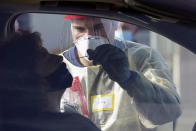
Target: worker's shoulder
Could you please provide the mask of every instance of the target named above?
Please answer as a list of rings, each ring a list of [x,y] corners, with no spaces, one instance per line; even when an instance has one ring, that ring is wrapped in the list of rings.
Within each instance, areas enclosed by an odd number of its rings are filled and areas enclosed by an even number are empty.
[[[118,40],[119,42],[120,43],[124,45],[124,50],[126,50],[130,53],[128,54],[136,55],[140,54],[144,54],[148,55],[151,54],[152,50],[153,50],[150,46],[143,44],[131,41]]]
[[[116,44],[117,42],[117,46],[122,45],[124,45],[125,48],[133,49],[131,48],[138,49],[151,49],[151,47],[145,44],[143,44],[131,41],[123,40],[116,38],[115,39]]]
[[[126,47],[128,51],[128,55],[134,56],[147,57],[145,58],[151,57],[155,58],[155,57],[163,60],[163,59],[160,52],[159,51],[154,49],[148,45],[143,44],[134,42],[132,41],[125,41],[124,43],[125,45],[125,49]]]
[[[148,49],[146,50],[152,49],[150,46],[143,44],[131,41],[125,41],[124,43],[126,48],[133,49],[131,48],[140,49]]]

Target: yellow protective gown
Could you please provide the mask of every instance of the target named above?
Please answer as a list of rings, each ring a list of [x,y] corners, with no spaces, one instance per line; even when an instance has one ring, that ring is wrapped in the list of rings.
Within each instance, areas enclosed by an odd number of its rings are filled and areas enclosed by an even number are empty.
[[[167,65],[161,56],[151,48],[145,45],[140,44],[132,42],[124,42],[125,46],[125,52],[128,56],[131,71],[135,71],[137,75],[135,80],[128,83],[126,89],[124,89],[116,82],[111,80],[101,66],[78,67],[69,62],[65,57],[64,61],[66,64],[68,69],[73,76],[74,77],[74,81],[79,80],[79,84],[74,84],[74,86],[78,86],[78,85],[82,87],[82,92],[78,93],[76,89],[67,89],[64,94],[61,101],[61,109],[63,110],[64,105],[68,104],[72,105],[76,109],[82,114],[91,119],[101,130],[106,131],[148,131],[152,130],[157,126],[165,123],[170,122],[176,119],[180,116],[181,112],[179,97],[176,91],[174,83],[172,82],[172,78]],[[87,110],[86,108],[78,109],[82,106],[87,106]],[[81,97],[82,94],[85,97]]]

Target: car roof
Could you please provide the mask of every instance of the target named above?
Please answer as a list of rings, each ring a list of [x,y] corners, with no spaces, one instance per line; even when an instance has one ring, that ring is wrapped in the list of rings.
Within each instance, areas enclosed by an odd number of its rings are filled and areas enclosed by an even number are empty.
[[[0,3],[3,4],[18,4],[33,5],[48,4],[53,5],[51,4],[56,4],[59,2],[64,2],[85,3],[83,2],[90,3],[98,3],[111,4],[117,8],[134,8],[141,11],[146,12],[146,13],[156,15],[160,17],[169,16],[174,16],[178,18],[179,19],[184,17],[184,19],[195,20],[196,20],[196,1],[194,0],[189,0],[188,2],[183,0],[159,0],[55,0],[31,0],[1,0]],[[187,17],[187,16],[191,16],[192,17]]]
[[[195,25],[196,21],[196,11],[195,4],[194,0],[190,0],[189,2],[185,2],[181,0],[172,0],[174,1],[167,0],[161,1],[163,0],[56,0],[58,1],[50,0],[45,1],[39,0],[0,0],[0,12],[5,13],[9,13],[10,17],[21,13],[30,12],[60,13],[65,13],[86,15],[90,15],[107,18],[119,20],[138,25],[151,30],[160,34],[174,41],[195,53],[196,53],[196,29]]]

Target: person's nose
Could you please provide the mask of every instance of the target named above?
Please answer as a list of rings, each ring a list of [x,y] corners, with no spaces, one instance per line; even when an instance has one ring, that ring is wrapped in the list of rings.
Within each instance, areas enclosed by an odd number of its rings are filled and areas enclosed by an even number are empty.
[[[90,35],[94,36],[95,34],[94,30],[93,29],[89,29],[86,31],[86,35]]]

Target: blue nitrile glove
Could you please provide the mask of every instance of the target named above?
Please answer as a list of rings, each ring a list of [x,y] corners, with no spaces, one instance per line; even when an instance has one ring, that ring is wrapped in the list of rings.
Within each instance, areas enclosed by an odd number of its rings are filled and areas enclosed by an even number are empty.
[[[103,68],[108,74],[111,79],[119,83],[121,83],[126,82],[129,78],[131,74],[131,73],[129,70],[129,66],[128,59],[126,55],[121,49],[114,46],[110,44],[103,44],[105,45],[98,46],[95,50],[89,49],[88,48],[87,52],[89,56],[89,59],[92,60],[94,65],[100,64],[104,67]]]
[[[62,63],[56,71],[49,76],[47,78],[48,82],[50,83],[51,87],[50,91],[55,91],[63,89],[67,89],[66,88],[71,86],[72,84],[73,78],[72,76],[66,67],[66,64],[64,63]]]

